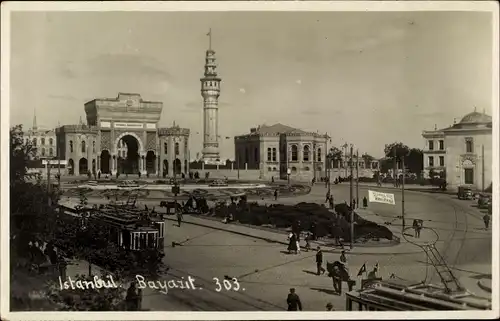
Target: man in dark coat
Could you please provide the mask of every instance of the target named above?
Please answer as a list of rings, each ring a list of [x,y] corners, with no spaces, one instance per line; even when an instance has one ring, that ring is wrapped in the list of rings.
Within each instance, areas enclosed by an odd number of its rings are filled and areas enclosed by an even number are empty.
[[[317,275],[324,274],[326,270],[322,267],[323,259],[323,253],[320,247],[318,245],[316,256],[316,257]]]
[[[302,311],[302,305],[299,297],[295,292],[295,288],[291,288],[287,298],[288,309],[286,310],[291,311]]]
[[[486,213],[483,217],[483,219],[485,226],[486,231],[489,228],[490,216],[487,214]]]

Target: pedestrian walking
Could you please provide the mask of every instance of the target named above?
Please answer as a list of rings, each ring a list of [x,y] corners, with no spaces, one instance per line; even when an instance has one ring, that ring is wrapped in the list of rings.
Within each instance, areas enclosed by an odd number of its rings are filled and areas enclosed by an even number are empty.
[[[330,199],[331,195],[331,193],[329,189],[326,194],[325,204],[326,203],[328,203]]]
[[[340,257],[340,262],[344,264],[345,265],[347,265],[347,259],[345,253],[344,249],[343,251],[342,249]]]
[[[378,266],[378,262],[374,267],[373,270],[368,273],[367,279],[369,280],[373,280],[377,279]]]
[[[490,217],[488,214],[486,214],[483,216],[483,220],[485,225],[485,229],[488,230],[489,227]]]
[[[295,288],[291,288],[287,298],[288,311],[302,311],[302,306],[300,298],[295,292]]]
[[[126,309],[129,311],[137,311],[138,307],[139,299],[135,282],[132,282],[129,287],[127,291],[125,302],[126,304]]]
[[[310,242],[312,238],[312,234],[311,233],[307,233],[306,237],[305,238],[305,243],[306,241],[305,247],[305,251],[308,252],[311,248]]]
[[[366,208],[367,208],[368,204],[368,201],[366,197],[364,197],[363,200],[363,207]]]
[[[416,218],[413,222],[413,226],[415,234],[414,238],[420,238],[420,232],[422,228],[423,222],[421,220],[417,219]]]
[[[294,253],[297,254],[297,239],[295,233],[290,233],[288,238],[289,240],[289,244],[287,249],[290,255],[292,252],[296,252]]]
[[[278,190],[277,188],[274,192],[274,196],[276,202],[278,198]]]
[[[350,208],[355,209],[356,207],[356,201],[354,198],[352,201],[352,207]]]
[[[322,267],[323,259],[323,253],[320,247],[318,245],[317,250],[316,257],[317,275],[324,274],[326,270]]]
[[[178,227],[180,227],[182,222],[182,212],[178,211],[177,210],[177,206],[176,208],[176,213],[177,211],[176,216],[177,214]]]
[[[330,195],[329,202],[330,209],[333,210],[334,208],[334,199],[332,195]]]
[[[317,238],[317,225],[316,221],[314,221],[311,223],[310,230],[312,234],[311,236],[311,240],[316,240]]]

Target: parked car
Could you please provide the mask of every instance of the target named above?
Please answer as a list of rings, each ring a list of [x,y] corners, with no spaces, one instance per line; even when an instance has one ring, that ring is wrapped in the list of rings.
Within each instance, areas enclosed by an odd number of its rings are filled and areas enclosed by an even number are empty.
[[[492,200],[492,196],[488,194],[482,193],[480,193],[478,199],[478,208],[483,209],[489,208],[488,207]]]
[[[465,200],[471,200],[473,197],[472,189],[468,186],[459,186],[457,195],[458,197],[458,199]]]

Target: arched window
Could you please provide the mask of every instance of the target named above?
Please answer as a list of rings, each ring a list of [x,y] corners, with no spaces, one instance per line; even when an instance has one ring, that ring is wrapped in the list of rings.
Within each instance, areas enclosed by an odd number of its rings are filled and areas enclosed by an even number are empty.
[[[44,149],[43,147],[41,152],[42,156],[45,156],[45,147]]]
[[[49,151],[49,156],[53,156],[53,148],[50,148]]]
[[[85,153],[86,149],[86,142],[84,141],[82,141],[81,148],[81,152],[84,153]]]
[[[307,161],[306,162],[310,160],[310,149],[309,145],[305,145],[303,149],[303,161]]]
[[[53,138],[49,138],[49,145],[53,145]]]
[[[168,145],[165,141],[164,146],[164,154],[167,155],[168,153]]]
[[[95,141],[93,141],[93,149],[92,150],[94,154],[96,150],[95,147]]]
[[[278,149],[274,148],[272,150],[272,161],[275,162],[277,161],[277,150]]]
[[[32,144],[35,148],[37,145],[37,139],[35,138],[33,138],[32,143]]]
[[[70,140],[69,142],[70,152],[73,153],[73,141]]]
[[[273,149],[269,148],[267,150],[267,160],[268,162],[272,161],[272,150]]]
[[[180,153],[179,147],[179,143],[176,142],[175,145],[175,155],[179,155]]]
[[[45,145],[45,138],[41,138],[41,145]]]
[[[297,145],[292,145],[291,148],[291,161],[298,161],[298,149]]]
[[[466,153],[473,153],[473,143],[472,138],[467,138],[466,141]]]
[[[318,148],[317,153],[317,161],[320,162],[322,161],[322,156],[321,151],[322,153],[321,148]]]

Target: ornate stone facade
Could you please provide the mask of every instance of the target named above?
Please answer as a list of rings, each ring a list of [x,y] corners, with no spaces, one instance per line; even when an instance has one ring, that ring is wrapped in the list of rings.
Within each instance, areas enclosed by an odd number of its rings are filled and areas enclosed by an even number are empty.
[[[74,175],[84,175],[89,172],[115,175],[119,173],[137,173],[163,176],[167,174],[173,175],[176,168],[175,174],[187,173],[189,169],[189,129],[185,129],[175,125],[171,128],[157,128],[163,106],[161,102],[144,101],[139,94],[119,93],[117,98],[95,99],[85,104],[85,111],[87,115],[87,125],[65,125],[56,129],[57,141],[57,147],[62,158],[68,161],[67,174]],[[169,144],[173,146],[171,151],[162,148]],[[182,164],[175,168],[174,164]],[[179,147],[175,150],[176,142]]]
[[[431,131],[424,131],[422,135],[426,141],[426,146],[424,149],[424,171],[428,175],[429,171],[433,170],[437,172],[445,172],[448,187],[454,189],[461,185],[468,185],[475,189],[485,189],[492,183],[492,118],[488,115],[475,111],[464,116],[460,122],[443,129]]]
[[[326,162],[325,155],[327,148],[327,142],[329,138],[326,134],[321,134],[305,131],[280,124],[276,124],[271,126],[260,126],[257,128],[252,128],[248,134],[235,137],[235,154],[237,166],[241,169],[259,169],[261,177],[287,178],[288,168],[290,171],[290,179],[309,180],[315,177],[320,178],[324,171]]]

